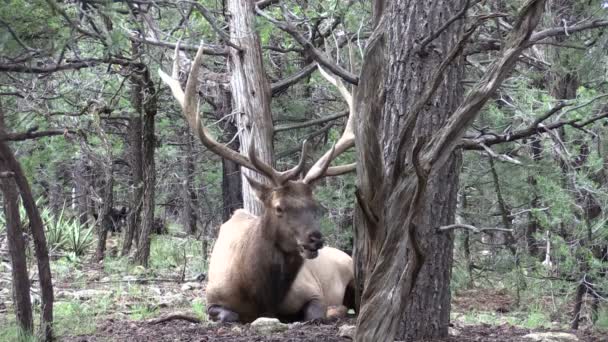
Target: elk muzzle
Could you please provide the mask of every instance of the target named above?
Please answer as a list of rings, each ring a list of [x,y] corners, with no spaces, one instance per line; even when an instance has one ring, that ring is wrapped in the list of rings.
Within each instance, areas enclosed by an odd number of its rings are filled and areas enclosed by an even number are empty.
[[[318,255],[318,250],[323,247],[324,241],[321,232],[317,230],[315,230],[309,233],[305,242],[299,244],[300,249],[300,253],[304,258],[309,259],[315,259]]]

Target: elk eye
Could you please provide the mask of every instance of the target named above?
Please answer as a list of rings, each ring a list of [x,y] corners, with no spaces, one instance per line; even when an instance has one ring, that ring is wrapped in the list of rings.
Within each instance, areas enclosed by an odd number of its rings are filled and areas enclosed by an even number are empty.
[[[280,215],[281,214],[285,211],[284,210],[281,206],[277,206],[276,208],[275,206],[275,209],[277,213],[278,214]]]

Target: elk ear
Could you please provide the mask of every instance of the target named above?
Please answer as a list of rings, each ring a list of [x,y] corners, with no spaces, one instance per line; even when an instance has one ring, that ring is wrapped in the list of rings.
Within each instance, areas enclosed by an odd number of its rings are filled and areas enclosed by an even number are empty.
[[[244,174],[245,177],[252,188],[254,190],[257,197],[260,201],[265,202],[266,199],[271,190],[271,188],[267,185],[256,180],[252,178],[246,174]]]

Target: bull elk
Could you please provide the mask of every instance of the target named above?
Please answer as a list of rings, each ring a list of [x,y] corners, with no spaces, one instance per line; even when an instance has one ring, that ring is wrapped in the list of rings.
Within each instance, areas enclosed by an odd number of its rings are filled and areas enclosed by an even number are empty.
[[[197,78],[203,54],[202,43],[191,66],[184,91],[177,79],[179,42],[175,52],[172,77],[159,70],[160,77],[169,87],[179,103],[191,129],[197,134],[203,145],[220,156],[261,174],[270,180],[270,184],[265,184],[245,176],[264,207],[261,217],[254,216],[241,209],[236,211],[230,219],[222,225],[211,255],[207,291],[207,312],[211,320],[226,322],[249,322],[261,316],[299,315],[306,320],[324,317],[326,306],[341,302],[346,288],[353,281],[352,261],[349,256],[337,250],[323,247],[323,238],[319,228],[321,206],[312,195],[315,182],[325,176],[339,175],[354,170],[355,164],[330,167],[332,159],[355,144],[350,116],[344,133],[334,146],[321,157],[303,177],[298,178],[303,170],[309,145],[304,141],[299,162],[294,168],[280,172],[257,158],[254,144],[252,139],[247,158],[219,143],[209,134],[199,118],[198,107]],[[352,108],[352,101],[345,86],[322,71],[323,75],[335,84]],[[318,286],[308,286],[310,281],[323,281],[328,284]],[[319,260],[311,261],[320,254]]]

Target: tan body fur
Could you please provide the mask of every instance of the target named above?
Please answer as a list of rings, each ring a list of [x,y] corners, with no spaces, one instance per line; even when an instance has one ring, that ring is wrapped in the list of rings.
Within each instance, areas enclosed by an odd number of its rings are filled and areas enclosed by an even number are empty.
[[[219,234],[212,251],[209,267],[209,278],[206,292],[208,306],[217,305],[228,308],[238,313],[240,322],[249,322],[262,315],[277,316],[288,316],[292,319],[300,319],[302,309],[312,300],[317,300],[324,311],[331,305],[342,305],[347,286],[351,285],[354,277],[352,259],[345,253],[334,248],[327,247],[320,249],[317,258],[304,260],[301,268],[283,300],[272,309],[259,309],[264,305],[251,300],[252,296],[269,296],[273,293],[263,294],[274,289],[257,287],[256,285],[268,281],[280,281],[276,279],[268,279],[264,273],[273,271],[259,263],[266,263],[254,255],[256,247],[260,243],[256,225],[259,219],[244,210],[237,210],[231,219],[220,227]],[[262,244],[259,248],[272,249]]]
[[[351,257],[347,254],[337,249],[330,247],[325,247],[319,250],[319,255],[314,259],[306,259],[302,267],[290,289],[279,310],[280,314],[290,316],[299,314],[304,306],[311,300],[318,300],[325,312],[329,306],[339,306],[343,305],[347,288],[353,285],[354,277],[353,262]]]

